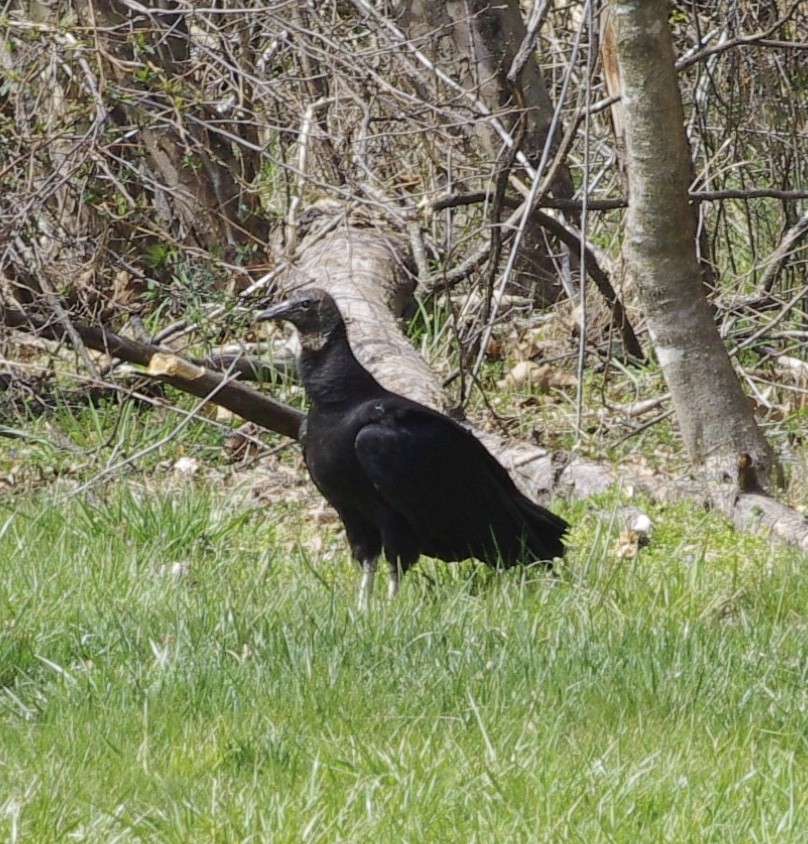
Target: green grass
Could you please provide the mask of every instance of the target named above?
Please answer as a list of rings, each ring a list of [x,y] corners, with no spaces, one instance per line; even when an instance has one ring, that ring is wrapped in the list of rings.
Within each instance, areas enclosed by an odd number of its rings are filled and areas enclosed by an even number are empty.
[[[579,505],[569,514],[577,524],[571,556],[557,579],[529,570],[495,575],[471,564],[449,567],[427,562],[406,578],[400,599],[390,606],[380,598],[367,616],[354,612],[357,580],[336,530],[312,527],[290,505],[258,508],[202,482],[163,483],[156,476],[112,482],[76,499],[45,489],[15,499],[14,510],[0,510],[0,839],[5,841],[186,842],[803,841],[808,824],[808,570],[799,558],[735,534],[719,520],[680,506],[659,515],[655,540],[636,560],[615,560],[610,514]],[[304,544],[314,532],[327,534],[321,551],[310,553]]]

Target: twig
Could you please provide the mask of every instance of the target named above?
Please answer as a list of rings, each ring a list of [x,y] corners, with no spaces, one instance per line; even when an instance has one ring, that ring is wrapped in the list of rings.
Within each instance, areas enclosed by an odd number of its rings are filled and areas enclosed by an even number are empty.
[[[588,309],[587,286],[584,281],[587,269],[587,260],[591,251],[587,246],[588,203],[590,187],[590,116],[588,110],[584,110],[584,132],[582,206],[580,222],[580,237],[578,242],[582,280],[579,289],[579,313],[580,317],[576,374],[576,445],[580,446],[583,433],[584,399],[584,382],[588,326]],[[586,5],[581,28],[586,27],[591,35],[587,49],[587,79],[591,81],[595,59],[593,46],[594,26],[591,3]],[[608,288],[611,295],[611,305],[614,320],[623,328],[627,326],[630,337],[636,342],[633,331],[627,321],[620,302],[609,283]],[[591,84],[585,84],[585,106],[589,103],[591,96]],[[620,318],[616,317],[619,308]]]
[[[721,201],[731,199],[747,200],[752,199],[775,199],[785,201],[797,201],[808,198],[808,190],[783,190],[771,188],[752,188],[748,189],[733,189],[710,191],[690,191],[687,196],[695,202]],[[450,194],[424,204],[435,211],[456,207],[478,204],[486,200],[487,196],[486,192],[471,192]],[[543,196],[538,204],[539,207],[569,211],[580,211],[584,205],[581,199]],[[628,200],[622,197],[607,199],[589,199],[587,203],[588,211],[607,211],[628,208]],[[521,198],[506,195],[503,199],[503,204],[513,208],[521,205]]]
[[[712,56],[740,46],[755,46],[766,40],[769,46],[777,46],[803,50],[808,49],[808,44],[791,42],[774,42],[768,41],[769,36],[788,22],[800,4],[801,0],[794,0],[789,9],[769,27],[761,33],[729,39],[714,47],[704,49],[679,60],[676,64],[676,70],[681,71],[692,65],[703,61]]]
[[[77,488],[70,491],[68,497],[78,496],[106,476],[112,474],[133,463],[171,441],[194,420],[205,405],[213,399],[215,395],[227,386],[234,378],[231,373],[226,373],[224,378],[191,410],[186,413],[184,418],[175,426],[173,430],[157,441],[138,451],[121,461],[111,466],[107,466],[93,477]]]
[[[739,199],[744,200],[760,198],[768,198],[789,201],[795,201],[808,198],[808,190],[785,190],[761,188],[757,189],[733,189],[710,191],[694,191],[689,193],[690,198],[696,201],[719,201],[729,199]]]
[[[292,196],[287,215],[286,225],[287,229],[287,254],[292,254],[296,247],[298,236],[296,220],[296,214],[308,177],[308,162],[310,147],[311,128],[317,111],[336,102],[334,97],[324,97],[306,107],[298,137],[297,195]]]
[[[642,424],[637,426],[614,442],[611,446],[616,447],[673,415],[675,410],[671,408]]]
[[[481,192],[447,194],[441,198],[422,203],[429,208],[435,211],[481,203],[487,200],[489,194]],[[580,211],[584,205],[580,199],[562,198],[543,196],[538,204],[539,207],[570,211]],[[623,197],[611,199],[589,199],[587,203],[588,211],[604,211],[624,208],[628,207],[628,201]],[[516,197],[505,195],[502,200],[503,204],[509,207],[521,207],[522,200]]]
[[[794,250],[795,245],[808,231],[808,210],[784,235],[781,241],[765,262],[766,269],[758,285],[758,296],[769,296],[777,276]]]
[[[533,59],[538,33],[547,15],[550,5],[550,0],[534,0],[528,18],[525,35],[508,71],[506,78],[509,83],[515,84],[528,61]]]
[[[732,357],[736,356],[741,350],[752,345],[761,337],[767,334],[778,324],[782,322],[799,301],[805,298],[806,294],[804,287],[800,287],[797,292],[783,307],[770,322],[767,323],[744,340],[736,345],[728,354]]]
[[[583,247],[586,258],[586,273],[593,281],[611,310],[613,322],[621,333],[626,352],[640,361],[645,359],[644,353],[617,294],[612,285],[607,274],[601,267],[591,246],[585,243]],[[534,211],[532,216],[570,248],[574,245],[580,247],[583,238],[566,225],[540,211]]]

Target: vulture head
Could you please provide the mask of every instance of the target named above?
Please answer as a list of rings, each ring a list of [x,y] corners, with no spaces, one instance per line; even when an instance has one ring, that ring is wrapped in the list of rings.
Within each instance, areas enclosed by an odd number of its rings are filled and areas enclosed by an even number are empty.
[[[303,348],[320,349],[338,329],[344,330],[344,321],[333,298],[325,291],[315,288],[308,288],[292,298],[260,312],[256,314],[255,321],[289,321],[298,331]]]

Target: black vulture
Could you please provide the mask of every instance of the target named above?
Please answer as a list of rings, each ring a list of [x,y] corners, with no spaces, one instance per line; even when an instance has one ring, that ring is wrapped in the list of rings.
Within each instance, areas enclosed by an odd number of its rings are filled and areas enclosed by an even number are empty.
[[[424,554],[450,562],[474,557],[498,568],[552,559],[564,555],[563,537],[569,526],[563,519],[531,501],[519,491],[506,471],[473,434],[448,416],[385,389],[357,360],[349,345],[345,324],[333,297],[318,289],[309,289],[297,297],[258,313],[255,320],[289,321],[296,327],[301,340],[300,373],[310,404],[303,444],[306,465],[318,489],[337,511],[343,523],[353,556],[361,567],[360,608],[368,605],[378,558],[383,550],[390,567],[389,596],[397,594],[399,578]]]

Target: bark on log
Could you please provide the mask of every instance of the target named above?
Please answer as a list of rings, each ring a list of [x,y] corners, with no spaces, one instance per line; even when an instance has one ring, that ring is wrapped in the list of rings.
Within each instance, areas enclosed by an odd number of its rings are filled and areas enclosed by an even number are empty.
[[[310,206],[301,217],[302,228],[299,232],[298,260],[282,282],[284,297],[307,287],[317,287],[328,291],[339,305],[345,319],[352,348],[360,361],[387,389],[407,396],[428,406],[443,410],[446,406],[446,398],[434,372],[402,334],[397,321],[412,298],[416,280],[409,270],[409,250],[406,242],[381,228],[376,228],[365,216],[347,217],[345,207],[336,201],[324,200]]]

